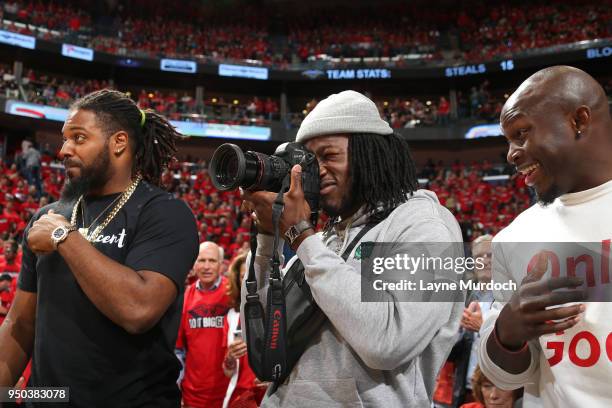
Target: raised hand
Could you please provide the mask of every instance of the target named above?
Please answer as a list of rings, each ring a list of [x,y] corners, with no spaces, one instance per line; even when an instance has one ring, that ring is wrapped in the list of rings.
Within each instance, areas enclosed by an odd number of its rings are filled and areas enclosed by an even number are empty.
[[[576,288],[583,284],[583,279],[578,277],[561,277],[541,280],[547,269],[548,259],[545,253],[540,253],[535,267],[523,280],[520,286],[502,310],[497,318],[496,327],[498,339],[505,348],[512,349],[517,349],[521,347],[528,341],[546,334],[553,333],[571,328],[580,321],[580,315],[585,309],[584,304],[575,304],[567,306],[558,306],[569,303],[585,301],[587,292]],[[559,291],[564,288],[572,290]]]
[[[58,226],[69,226],[69,222],[65,217],[50,210],[47,214],[43,215],[36,221],[32,225],[27,234],[27,240],[29,248],[36,254],[43,254],[55,251],[55,247],[51,238],[51,234]]]
[[[465,308],[462,317],[460,324],[464,328],[471,331],[477,332],[479,331],[483,321],[482,316],[482,312],[478,302],[473,300],[467,308]]]

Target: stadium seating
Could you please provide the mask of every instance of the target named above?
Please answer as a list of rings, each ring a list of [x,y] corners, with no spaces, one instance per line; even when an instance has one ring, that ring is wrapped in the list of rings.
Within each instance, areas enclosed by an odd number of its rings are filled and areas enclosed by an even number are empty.
[[[114,10],[109,10],[106,16],[93,16],[75,1],[51,2],[8,1],[4,3],[2,28],[51,40],[67,41],[113,54],[145,56],[197,58],[214,62],[244,60],[287,69],[293,64],[311,62],[327,58],[340,65],[351,59],[373,58],[375,62],[400,66],[416,58],[420,61],[460,61],[471,62],[488,60],[516,53],[586,40],[612,37],[612,28],[604,22],[612,20],[612,12],[605,2],[581,2],[566,0],[552,4],[536,2],[493,5],[476,1],[458,4],[452,8],[436,9],[423,2],[400,2],[382,7],[372,4],[348,8],[344,5],[331,5],[291,10],[268,10],[262,7],[227,8],[210,10],[198,2],[186,2],[184,9],[192,14],[167,11],[160,0],[145,2],[132,0]],[[280,13],[285,22],[286,29],[272,28],[273,16]]]

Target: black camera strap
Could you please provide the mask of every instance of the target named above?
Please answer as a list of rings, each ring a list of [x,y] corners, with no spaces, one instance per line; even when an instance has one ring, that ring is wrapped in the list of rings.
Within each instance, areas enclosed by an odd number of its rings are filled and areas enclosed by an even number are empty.
[[[272,270],[270,275],[267,299],[267,318],[264,318],[264,312],[257,291],[257,284],[254,266],[257,244],[256,236],[253,232],[257,228],[253,225],[251,231],[251,247],[252,253],[248,276],[246,282],[247,294],[245,307],[246,331],[248,346],[249,350],[263,350],[259,356],[255,351],[249,354],[249,362],[258,378],[265,380],[269,379],[275,381],[281,378],[287,367],[286,358],[286,315],[285,300],[280,269],[280,256],[277,250],[279,242],[279,224],[284,206],[284,194],[289,190],[291,179],[290,172],[285,177],[272,206],[272,218],[274,233],[273,255],[271,261]],[[262,338],[264,342],[262,349],[261,344]]]
[[[244,308],[245,323],[244,327],[248,349],[248,358],[250,366],[259,379],[266,380],[262,368],[262,341],[265,337],[264,318],[264,311],[257,293],[257,283],[254,266],[257,249],[257,228],[254,221],[251,226],[250,242],[251,248],[251,257],[247,279],[245,284],[247,292],[246,301]]]
[[[286,353],[286,316],[285,297],[282,283],[280,257],[278,249],[280,237],[279,224],[281,215],[284,208],[284,194],[289,190],[291,181],[291,174],[288,172],[284,179],[281,187],[272,206],[272,220],[274,232],[274,241],[272,261],[272,270],[270,275],[267,302],[267,318],[265,321],[266,327],[263,360],[263,366],[268,378],[278,381],[284,374],[287,368]]]

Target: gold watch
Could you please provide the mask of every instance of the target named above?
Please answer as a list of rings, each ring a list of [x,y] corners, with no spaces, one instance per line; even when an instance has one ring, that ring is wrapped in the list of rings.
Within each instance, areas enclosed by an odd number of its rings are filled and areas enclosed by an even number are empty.
[[[73,225],[70,224],[66,226],[60,226],[54,229],[51,234],[51,238],[53,242],[54,249],[57,250],[58,245],[62,242],[68,237],[69,233],[78,229]]]

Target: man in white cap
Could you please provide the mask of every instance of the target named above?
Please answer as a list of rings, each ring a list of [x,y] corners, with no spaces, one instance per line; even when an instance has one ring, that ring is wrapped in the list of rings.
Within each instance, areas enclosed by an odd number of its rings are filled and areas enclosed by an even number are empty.
[[[459,302],[402,302],[389,291],[380,294],[383,301],[363,302],[361,295],[361,246],[356,244],[346,261],[340,256],[366,225],[376,223],[358,242],[461,242],[461,234],[457,223],[451,213],[441,206],[433,192],[419,190],[414,166],[406,141],[394,134],[390,126],[382,120],[374,103],[362,94],[345,90],[320,102],[304,120],[295,139],[315,154],[319,164],[321,208],[329,215],[330,221],[324,233],[316,233],[309,223],[310,211],[301,187],[301,169],[298,164],[291,170],[291,187],[284,197],[285,206],[280,222],[280,234],[297,254],[286,266],[301,260],[314,299],[328,320],[313,337],[285,382],[270,389],[262,407],[290,406],[294,407],[353,406],[384,407],[429,407],[437,374],[452,347],[463,308]],[[263,285],[257,292],[265,305],[270,261],[273,250],[271,208],[276,192],[246,192],[243,197],[256,212],[259,230],[255,269],[258,283]]]

